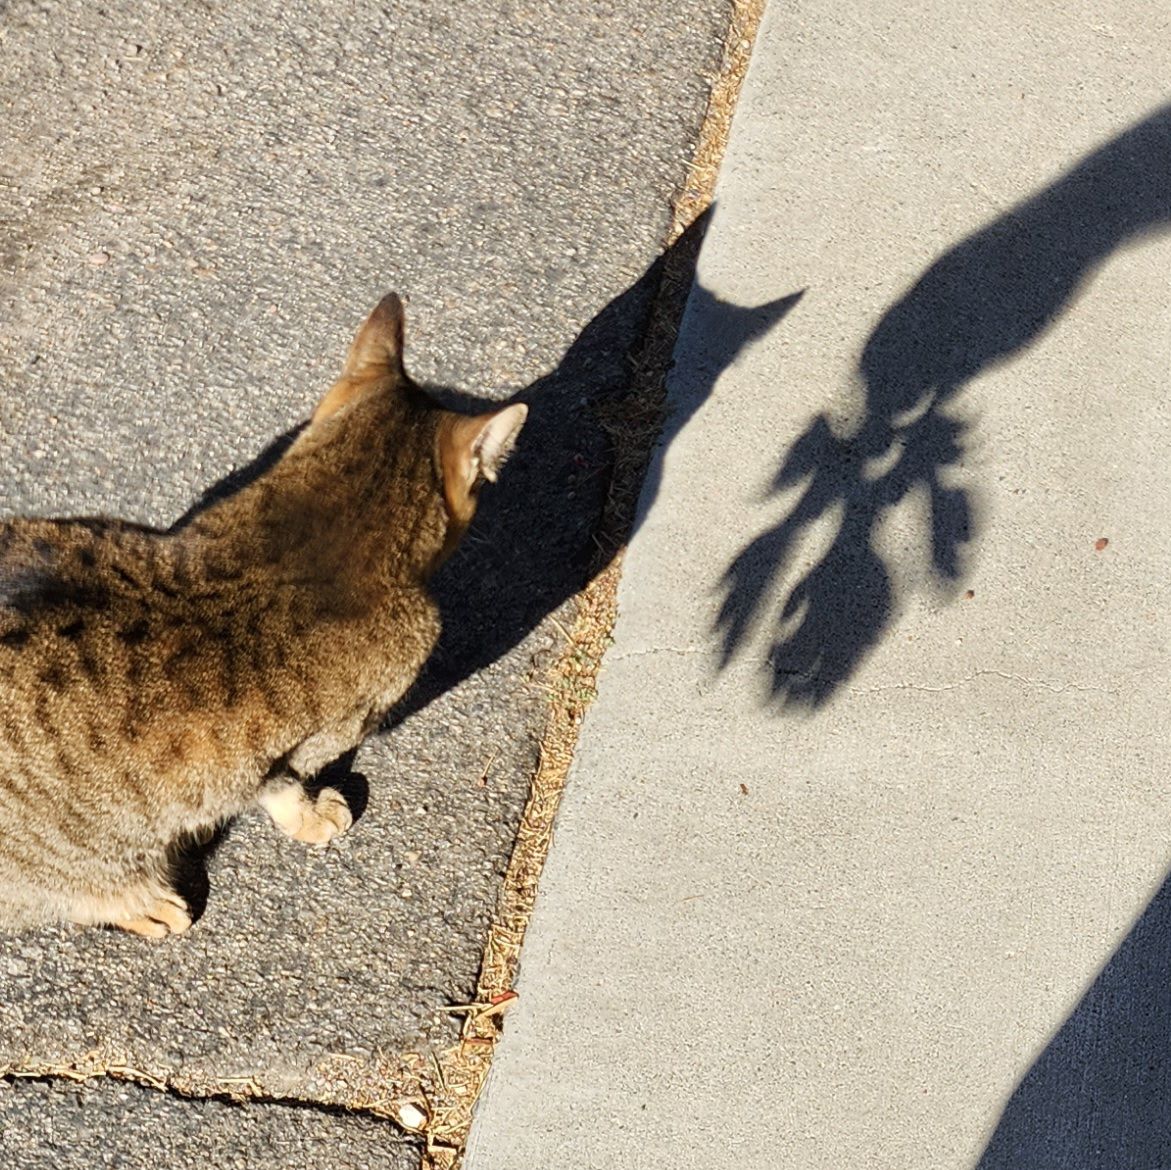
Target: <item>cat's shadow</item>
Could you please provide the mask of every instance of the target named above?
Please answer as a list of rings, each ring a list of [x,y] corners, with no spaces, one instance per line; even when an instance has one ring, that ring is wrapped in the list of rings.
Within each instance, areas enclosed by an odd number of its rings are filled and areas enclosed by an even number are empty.
[[[727,303],[694,282],[695,264],[709,216],[703,215],[628,288],[607,304],[583,329],[556,368],[506,400],[528,404],[529,415],[516,450],[498,484],[486,485],[472,529],[431,585],[442,615],[441,640],[414,685],[387,717],[382,730],[388,731],[523,642],[546,617],[576,595],[624,546],[637,523],[633,508],[606,511],[614,484],[613,419],[634,415],[646,433],[647,406],[635,389],[634,369],[654,342],[665,374],[673,341],[689,294],[709,339],[703,368],[687,380],[687,398],[675,403],[658,445],[667,446],[706,400],[721,373],[749,343],[767,333],[798,302],[799,292],[750,308]],[[301,424],[276,437],[253,460],[210,485],[167,531],[179,532],[212,505],[248,487],[279,461],[305,425]],[[319,775],[317,785],[339,788],[357,820],[368,801],[365,777],[353,769],[353,752]],[[497,409],[506,403],[431,386],[426,388],[442,405],[469,413]],[[206,863],[223,842],[223,833],[204,845],[190,848],[182,863],[186,873]],[[660,487],[654,478],[643,487],[641,516]],[[603,513],[610,521],[599,542]],[[411,357],[408,320],[407,367]]]
[[[659,491],[660,460],[639,446],[640,436],[657,431],[657,450],[667,447],[706,402],[720,376],[746,347],[769,332],[796,305],[802,294],[797,291],[760,305],[742,306],[726,302],[695,280],[695,266],[710,212],[698,220],[627,289],[602,309],[584,328],[556,368],[511,398],[530,407],[517,450],[497,485],[485,492],[471,532],[432,584],[444,620],[440,641],[416,684],[390,714],[383,729],[397,725],[458,684],[505,656],[611,563],[627,543]],[[685,306],[704,326],[703,368],[689,371],[684,393],[650,404],[639,394],[638,376],[659,362],[664,378]],[[500,404],[456,396],[459,409],[483,410]],[[631,474],[631,454],[646,461]],[[608,506],[617,495],[627,498],[623,507]]]

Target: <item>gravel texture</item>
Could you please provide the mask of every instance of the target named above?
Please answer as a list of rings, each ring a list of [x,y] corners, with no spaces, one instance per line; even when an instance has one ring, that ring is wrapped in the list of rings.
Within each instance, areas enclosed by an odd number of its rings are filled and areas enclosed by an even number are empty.
[[[266,1092],[346,1103],[398,1051],[453,1035],[441,1005],[468,998],[520,813],[548,700],[541,673],[562,642],[550,615],[580,586],[605,485],[606,448],[593,408],[624,387],[625,356],[644,323],[661,238],[699,123],[726,16],[723,0],[705,0],[684,12],[659,0],[469,5],[333,3],[303,10],[264,0],[247,5],[0,0],[0,499],[2,512],[109,513],[168,526],[208,489],[227,489],[304,417],[337,368],[354,327],[387,288],[409,296],[407,358],[414,375],[481,399],[523,396],[533,407],[519,451],[467,544],[438,584],[448,627],[433,670],[384,735],[359,752],[350,786],[369,806],[350,833],[324,852],[305,850],[253,815],[231,827],[210,859],[208,911],[185,938],[156,945],[111,933],[54,928],[0,943],[0,1062],[66,1062],[97,1049],[179,1084],[248,1076]]]
[[[21,1080],[0,1084],[0,1157],[10,1170],[154,1170],[158,1167],[177,1168],[203,1162],[222,1170],[269,1170],[273,1167],[296,1167],[300,1170],[401,1170],[419,1165],[418,1142],[402,1135],[390,1124],[358,1115],[279,1105],[246,1105],[214,1100],[192,1100],[172,1097],[128,1083],[105,1082],[95,1086]]]

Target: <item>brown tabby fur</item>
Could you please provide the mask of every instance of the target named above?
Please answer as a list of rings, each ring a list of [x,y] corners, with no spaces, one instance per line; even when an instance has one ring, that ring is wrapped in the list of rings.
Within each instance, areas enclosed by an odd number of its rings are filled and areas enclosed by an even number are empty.
[[[524,405],[470,418],[434,405],[402,370],[402,303],[392,294],[383,300],[357,334],[341,376],[282,459],[253,483],[170,534],[107,519],[0,521],[0,927],[12,929],[55,919],[114,926],[157,937],[189,927],[190,909],[171,884],[174,846],[259,801],[286,834],[320,844],[350,827],[350,810],[330,787],[310,798],[301,783],[362,740],[413,681],[437,639],[439,623],[426,583],[470,523],[480,482],[494,479],[525,419]]]

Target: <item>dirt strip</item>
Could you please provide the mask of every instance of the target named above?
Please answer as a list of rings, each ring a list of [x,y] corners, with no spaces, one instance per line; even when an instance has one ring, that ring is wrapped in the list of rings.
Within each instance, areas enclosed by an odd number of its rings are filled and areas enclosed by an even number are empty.
[[[575,621],[563,631],[567,645],[551,674],[549,719],[541,745],[539,763],[486,947],[475,1002],[461,1007],[465,1019],[460,1043],[436,1059],[410,1058],[420,1077],[390,1107],[397,1121],[413,1120],[427,1142],[423,1170],[456,1170],[462,1156],[476,1101],[485,1081],[503,1017],[510,1002],[524,936],[553,833],[555,817],[586,710],[594,697],[596,680],[614,623],[623,550],[634,523],[644,472],[665,416],[667,378],[735,108],[764,6],[764,0],[735,0],[719,69],[688,174],[673,202],[673,219],[648,328],[631,358],[631,391],[618,402],[609,402],[601,419],[613,445],[613,473],[607,506],[598,535],[598,569],[579,597]]]

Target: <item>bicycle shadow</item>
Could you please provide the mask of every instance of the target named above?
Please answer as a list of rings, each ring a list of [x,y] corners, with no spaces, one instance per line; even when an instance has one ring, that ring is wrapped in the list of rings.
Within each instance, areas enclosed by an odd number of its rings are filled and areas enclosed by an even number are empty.
[[[865,416],[850,433],[836,434],[828,415],[820,413],[784,455],[769,490],[773,496],[800,487],[800,496],[780,522],[757,535],[734,557],[721,582],[723,600],[715,623],[723,667],[744,648],[762,621],[770,632],[771,700],[816,709],[850,678],[886,629],[898,603],[888,566],[874,546],[879,523],[913,493],[925,493],[930,513],[930,580],[953,589],[963,576],[965,549],[976,535],[973,489],[956,482],[966,452],[965,424],[954,409],[964,388],[976,375],[1013,356],[1037,340],[1076,296],[1097,267],[1121,246],[1171,219],[1171,106],[1167,104],[1084,159],[1066,175],[947,252],[885,313],[863,347],[858,369],[865,393]],[[780,578],[796,543],[809,527],[837,510],[842,514],[827,552],[790,587],[772,616]]]

